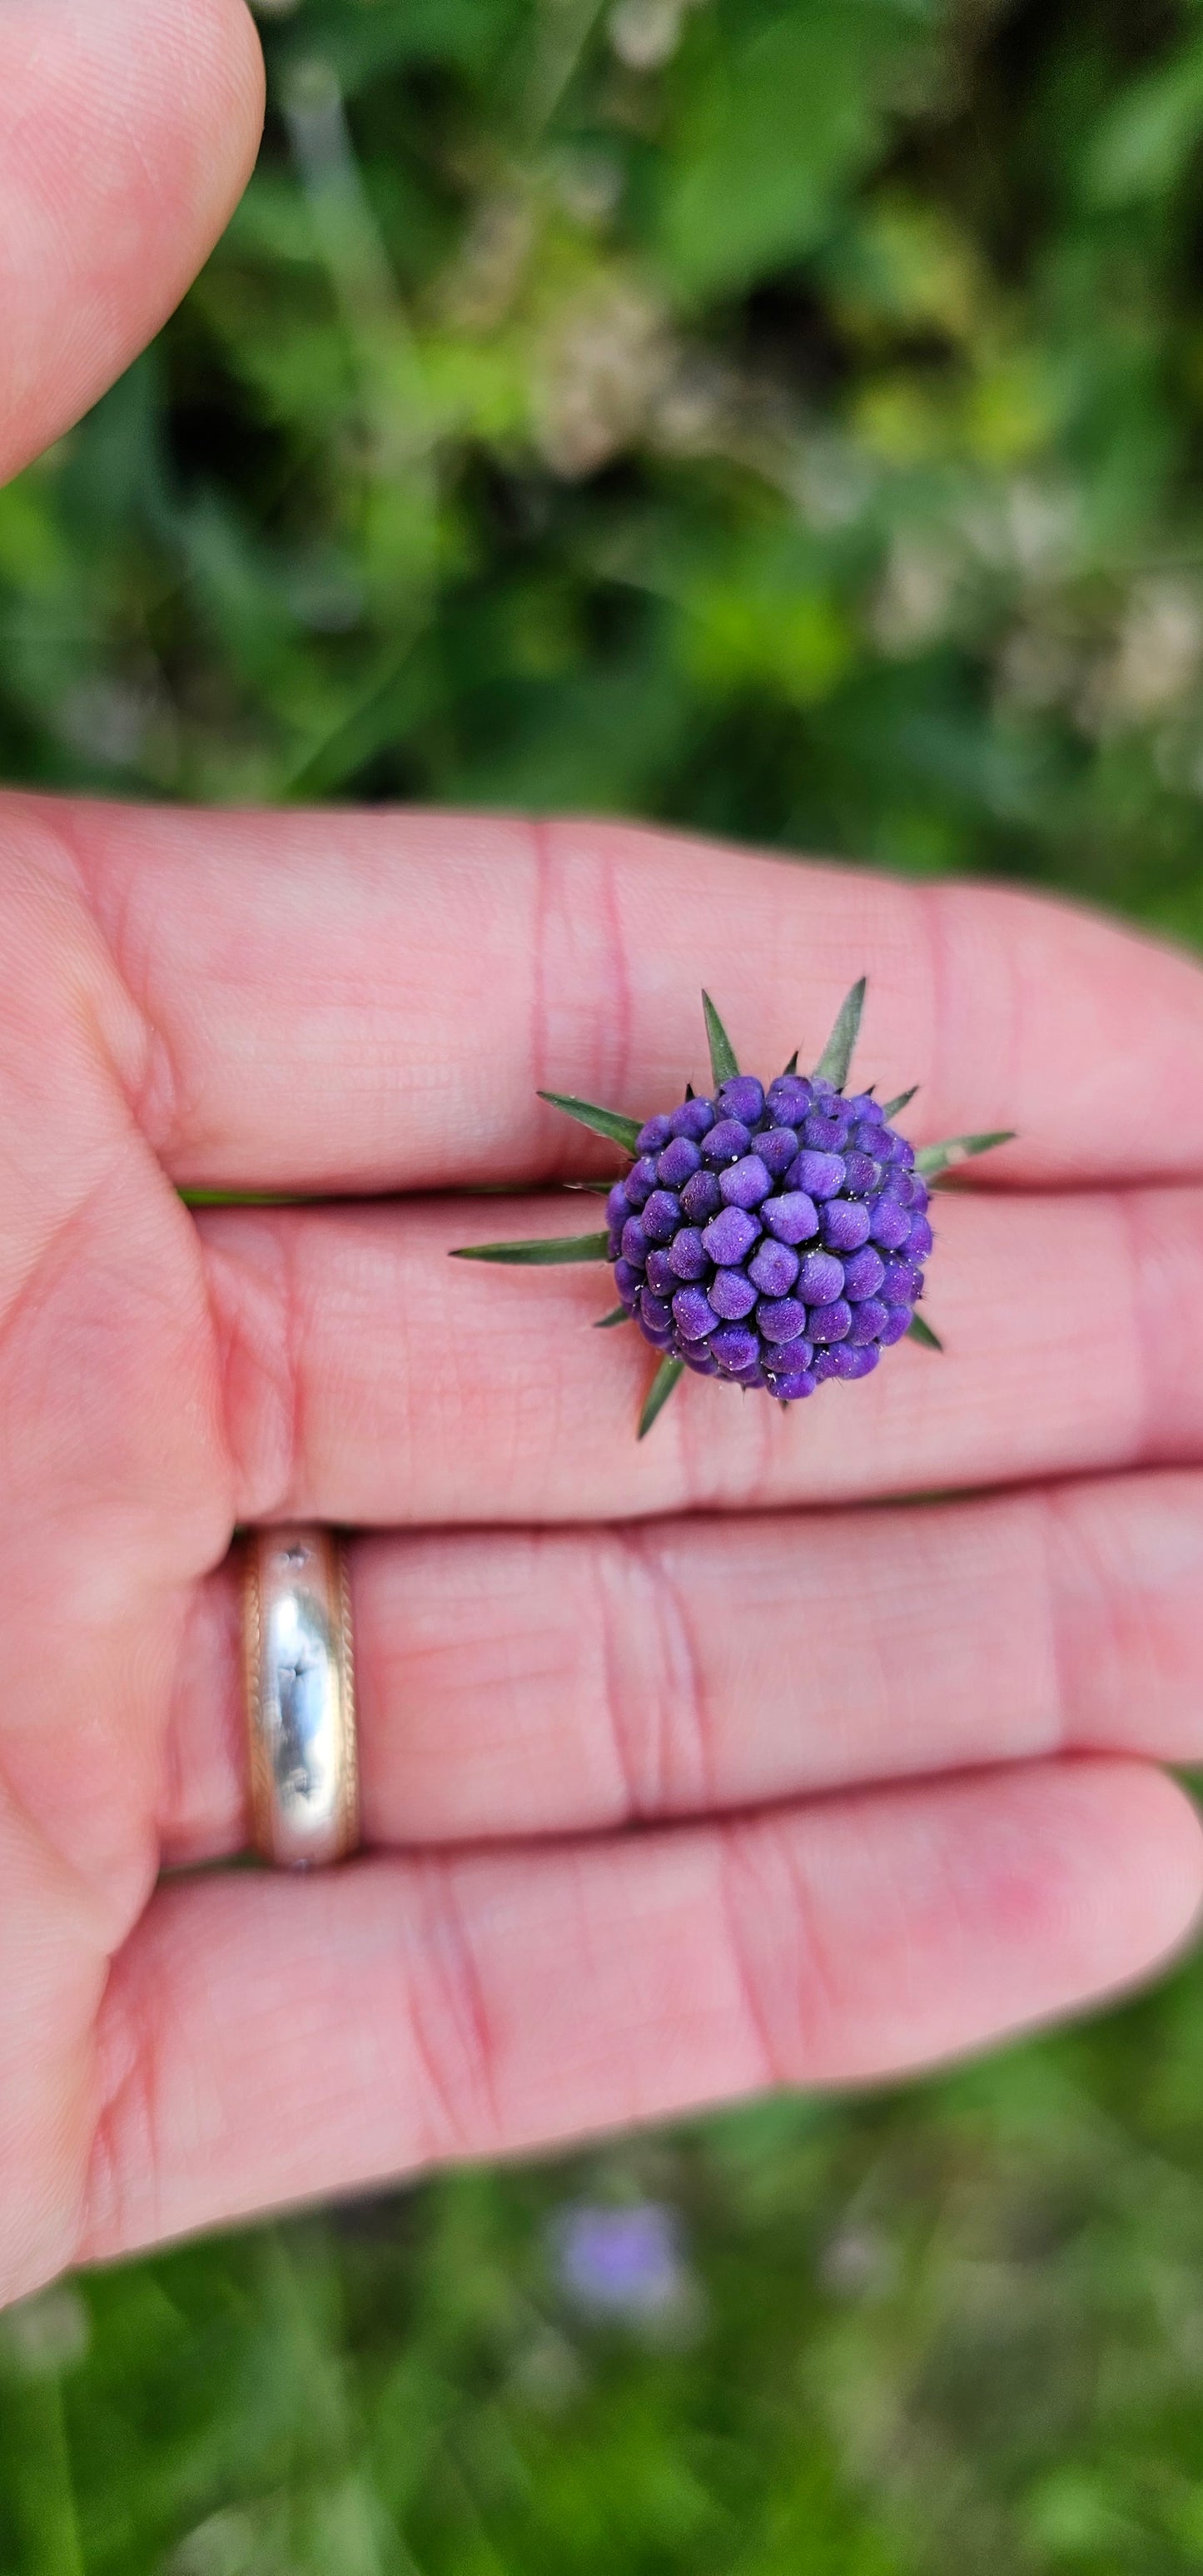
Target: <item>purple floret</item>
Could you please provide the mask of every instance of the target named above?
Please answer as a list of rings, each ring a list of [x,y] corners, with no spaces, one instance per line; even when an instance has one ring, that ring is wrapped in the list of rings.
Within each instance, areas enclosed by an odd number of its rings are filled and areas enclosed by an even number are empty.
[[[740,1324],[724,1324],[714,1333],[710,1342],[711,1353],[722,1369],[732,1372],[759,1367],[760,1346],[755,1332]]]
[[[684,1136],[697,1141],[704,1137],[715,1122],[715,1112],[711,1101],[705,1098],[696,1098],[685,1102],[672,1114],[670,1124],[674,1137]]]
[[[763,1300],[757,1308],[757,1324],[763,1337],[774,1344],[787,1343],[802,1337],[807,1325],[807,1309],[798,1299],[786,1297],[774,1300]]]
[[[685,1185],[681,1193],[683,1211],[691,1224],[701,1226],[720,1209],[722,1201],[718,1175],[706,1170],[699,1170]]]
[[[845,1285],[845,1273],[839,1260],[829,1252],[816,1251],[805,1256],[802,1262],[798,1280],[798,1291],[809,1303],[822,1304],[840,1295]]]
[[[878,1246],[895,1252],[907,1243],[912,1221],[910,1212],[892,1192],[887,1189],[870,1212],[869,1232]]]
[[[657,1188],[649,1197],[642,1211],[642,1221],[644,1232],[651,1241],[665,1244],[670,1241],[682,1222],[681,1201],[674,1192]]]
[[[765,1128],[755,1139],[755,1149],[775,1182],[780,1184],[795,1158],[798,1150],[797,1132],[793,1127],[781,1125]]]
[[[760,1155],[753,1152],[720,1173],[719,1182],[722,1199],[727,1204],[751,1210],[758,1207],[769,1195],[773,1185],[771,1177]]]
[[[702,1240],[709,1257],[717,1264],[725,1266],[738,1264],[743,1261],[762,1231],[758,1221],[740,1207],[728,1206],[723,1208],[705,1229]]]
[[[607,1195],[606,1220],[617,1293],[649,1343],[695,1372],[770,1392],[790,1403],[808,1398],[826,1381],[854,1381],[875,1369],[883,1351],[907,1332],[923,1283],[922,1261],[931,1247],[927,1184],[913,1170],[913,1150],[867,1093],[844,1099],[827,1080],[790,1074],[763,1088],[754,1076],[731,1076],[711,1099],[691,1099],[642,1127],[631,1172]]]
[[[762,1221],[773,1235],[784,1243],[792,1245],[812,1239],[818,1233],[819,1219],[817,1209],[809,1195],[797,1188],[786,1188],[761,1206]]]
[[[637,1138],[637,1150],[642,1155],[659,1153],[669,1142],[672,1131],[670,1116],[658,1115],[645,1123]]]
[[[704,1163],[716,1170],[734,1163],[748,1153],[751,1143],[751,1133],[744,1123],[734,1118],[725,1117],[719,1119],[703,1140],[702,1155]]]
[[[678,1280],[693,1281],[707,1276],[709,1261],[700,1232],[695,1226],[683,1225],[677,1232],[668,1251],[667,1258]]]
[[[657,1157],[651,1155],[640,1156],[633,1166],[624,1183],[625,1194],[630,1208],[636,1212],[640,1210],[657,1185],[658,1179]]]
[[[816,1344],[831,1344],[846,1339],[851,1329],[852,1309],[848,1301],[838,1298],[832,1302],[808,1309],[807,1328],[810,1339]]]
[[[752,1075],[740,1074],[729,1078],[721,1086],[715,1099],[720,1117],[738,1119],[751,1129],[757,1126],[762,1119],[765,1107],[765,1091],[759,1080]]]
[[[700,1341],[712,1332],[719,1320],[704,1291],[698,1286],[688,1286],[678,1290],[673,1300],[672,1311],[678,1329],[683,1338],[690,1342]]]
[[[829,1249],[840,1253],[853,1251],[865,1244],[869,1237],[871,1220],[869,1207],[859,1201],[837,1198],[825,1202],[822,1211],[820,1231],[823,1243]],[[644,1219],[646,1225],[649,1211],[645,1208]]]
[[[818,1152],[805,1147],[798,1155],[787,1176],[787,1184],[790,1189],[807,1193],[813,1200],[824,1200],[835,1196],[845,1185],[845,1168],[842,1158],[834,1153]]]
[[[764,1238],[748,1263],[748,1274],[765,1296],[784,1297],[793,1286],[799,1271],[799,1255],[788,1245],[770,1238]]]
[[[746,1272],[736,1267],[717,1269],[709,1285],[708,1294],[718,1314],[726,1321],[740,1321],[749,1314],[757,1303],[757,1290]]]
[[[673,1139],[658,1159],[657,1172],[659,1185],[676,1190],[700,1168],[701,1158],[698,1145],[691,1139],[683,1136]]]

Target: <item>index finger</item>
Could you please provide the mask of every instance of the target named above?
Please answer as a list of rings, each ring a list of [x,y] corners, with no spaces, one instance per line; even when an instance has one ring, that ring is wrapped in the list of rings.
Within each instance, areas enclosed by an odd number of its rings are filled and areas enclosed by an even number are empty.
[[[800,1045],[804,1064],[818,1057],[840,997],[861,973],[870,984],[856,1076],[890,1094],[919,1083],[916,1135],[1015,1127],[1020,1140],[998,1157],[997,1178],[1028,1182],[1188,1176],[1203,1168],[1203,978],[1189,961],[1066,905],[991,886],[907,884],[846,867],[787,861],[621,824],[402,813],[195,814],[9,798],[0,817],[7,838],[61,856],[63,841],[148,1033],[136,1109],[176,1182],[242,1189],[367,1191],[537,1179],[614,1162],[536,1097],[540,1088],[573,1093],[644,1119],[707,1081],[698,988],[710,987],[747,1068],[772,1075]]]

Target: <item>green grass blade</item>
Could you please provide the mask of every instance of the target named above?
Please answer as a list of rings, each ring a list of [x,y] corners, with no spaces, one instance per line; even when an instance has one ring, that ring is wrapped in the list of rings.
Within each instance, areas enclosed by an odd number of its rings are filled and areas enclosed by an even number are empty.
[[[912,1316],[908,1329],[908,1337],[925,1349],[943,1353],[944,1345],[940,1338],[919,1314],[915,1312]]]
[[[831,1035],[820,1059],[814,1070],[816,1075],[832,1082],[841,1092],[846,1083],[859,1032],[866,991],[867,979],[863,976],[851,989],[841,1006]]]
[[[538,1096],[586,1127],[619,1145],[630,1154],[635,1155],[641,1122],[570,1096],[557,1095],[547,1091],[540,1091]]]
[[[925,1177],[930,1177],[1012,1140],[1017,1131],[995,1131],[949,1138],[920,1149],[915,1156],[915,1169]]]
[[[735,1054],[720,1017],[708,993],[703,990],[702,999],[710,1056],[713,1082],[715,1087],[738,1073],[739,1069]]]
[[[595,1322],[594,1329],[608,1329],[633,1320],[629,1309],[621,1304]]]
[[[637,1437],[641,1440],[647,1435],[684,1372],[685,1362],[669,1356],[661,1362],[652,1381],[639,1418]]]
[[[915,1096],[920,1086],[916,1084],[907,1089],[883,1106],[883,1119],[887,1124],[905,1108]]]
[[[608,1257],[608,1239],[605,1231],[567,1238],[550,1238],[504,1243],[490,1243],[454,1248],[448,1257],[497,1263],[535,1266],[579,1262],[605,1261]]]

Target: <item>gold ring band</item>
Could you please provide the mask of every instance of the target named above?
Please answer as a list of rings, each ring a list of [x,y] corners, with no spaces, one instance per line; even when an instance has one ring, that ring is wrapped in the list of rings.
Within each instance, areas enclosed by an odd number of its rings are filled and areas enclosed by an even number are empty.
[[[255,1850],[278,1867],[301,1868],[325,1865],[347,1857],[360,1841],[351,1607],[345,1547],[331,1530],[309,1524],[250,1531],[245,1544],[243,1604],[252,1835]]]

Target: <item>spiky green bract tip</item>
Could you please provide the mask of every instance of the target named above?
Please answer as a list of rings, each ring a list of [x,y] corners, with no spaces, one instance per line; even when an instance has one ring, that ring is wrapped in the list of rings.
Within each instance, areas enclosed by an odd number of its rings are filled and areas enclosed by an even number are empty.
[[[915,1157],[915,1169],[926,1178],[937,1175],[967,1159],[980,1155],[1013,1139],[1017,1131],[994,1131],[945,1139],[919,1150]]]
[[[702,999],[710,1055],[713,1083],[716,1090],[722,1083],[738,1074],[739,1068],[735,1054],[720,1017],[708,993],[703,990]]]
[[[862,977],[851,989],[841,1006],[831,1035],[820,1059],[814,1070],[816,1076],[830,1081],[838,1091],[842,1091],[846,1084],[860,1027],[868,979]]]
[[[907,1107],[916,1094],[920,1086],[915,1084],[883,1105],[883,1121],[888,1124]]]
[[[582,1262],[605,1261],[608,1256],[608,1237],[604,1230],[595,1233],[565,1238],[549,1238],[503,1243],[491,1243],[454,1248],[449,1257],[487,1262],[532,1266]]]
[[[631,1310],[624,1305],[620,1304],[595,1322],[594,1329],[608,1329],[633,1320]]]
[[[662,1361],[652,1381],[639,1418],[637,1436],[640,1441],[647,1435],[684,1372],[684,1362],[670,1356]]]
[[[918,1313],[913,1313],[908,1328],[907,1336],[926,1349],[937,1352],[943,1352],[944,1345],[940,1338]]]
[[[591,1130],[619,1145],[631,1155],[635,1155],[641,1122],[570,1096],[557,1095],[547,1091],[540,1091],[538,1096]]]

